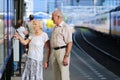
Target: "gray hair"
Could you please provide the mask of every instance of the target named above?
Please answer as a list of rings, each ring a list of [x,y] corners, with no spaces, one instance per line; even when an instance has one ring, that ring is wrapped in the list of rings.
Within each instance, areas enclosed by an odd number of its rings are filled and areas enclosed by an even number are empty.
[[[57,16],[62,17],[62,14],[60,10],[59,9],[55,9],[53,13],[56,13]]]

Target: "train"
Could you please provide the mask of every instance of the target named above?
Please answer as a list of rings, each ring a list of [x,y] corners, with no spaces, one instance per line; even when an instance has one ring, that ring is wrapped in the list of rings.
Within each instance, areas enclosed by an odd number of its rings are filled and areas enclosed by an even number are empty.
[[[23,16],[24,12],[22,12],[22,10],[24,6],[24,0],[0,0],[0,80],[11,80],[11,76],[13,75],[13,49],[14,41],[13,37],[14,33],[15,30],[13,28],[16,23],[16,19],[17,20]]]
[[[93,17],[87,18],[89,19],[84,19],[82,23],[82,26],[90,29],[101,33],[109,35],[116,38],[120,38],[120,6],[116,7],[116,8],[111,10],[98,15],[96,15]]]
[[[12,59],[12,47],[13,49],[12,44],[13,46],[12,42],[13,40],[11,35],[13,35],[13,32],[11,27],[13,26],[14,18],[15,20],[14,15],[14,0],[0,0],[0,80],[11,80],[9,79],[11,75],[11,72],[8,71],[7,73],[8,68],[10,70],[12,70],[12,64],[10,64],[10,63]],[[10,74],[9,76],[6,75]],[[10,67],[7,67],[8,66]]]

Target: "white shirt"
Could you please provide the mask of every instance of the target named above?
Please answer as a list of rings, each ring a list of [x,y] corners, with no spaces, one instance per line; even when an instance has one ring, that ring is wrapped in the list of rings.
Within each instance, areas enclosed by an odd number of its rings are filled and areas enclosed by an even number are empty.
[[[28,57],[34,59],[38,61],[43,61],[43,51],[46,40],[47,42],[49,38],[48,37],[47,33],[44,32],[38,36],[30,36],[29,39],[31,40],[29,44],[29,46]]]

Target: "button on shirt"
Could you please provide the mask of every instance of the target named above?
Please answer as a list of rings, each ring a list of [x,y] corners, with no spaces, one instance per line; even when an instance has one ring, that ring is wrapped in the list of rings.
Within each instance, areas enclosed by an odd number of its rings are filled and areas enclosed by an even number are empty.
[[[52,33],[52,37],[51,40],[52,38],[51,43],[53,45],[51,45],[53,48],[62,46],[66,45],[70,42],[72,41],[72,33],[69,27],[66,23],[62,21],[60,25],[55,27],[54,28]]]

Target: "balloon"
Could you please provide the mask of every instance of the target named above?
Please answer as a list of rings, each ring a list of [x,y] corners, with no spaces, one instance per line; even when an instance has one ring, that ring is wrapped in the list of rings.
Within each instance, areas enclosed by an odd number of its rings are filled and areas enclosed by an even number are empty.
[[[54,26],[54,22],[50,19],[49,18],[46,22],[47,29],[48,28],[52,28]]]

